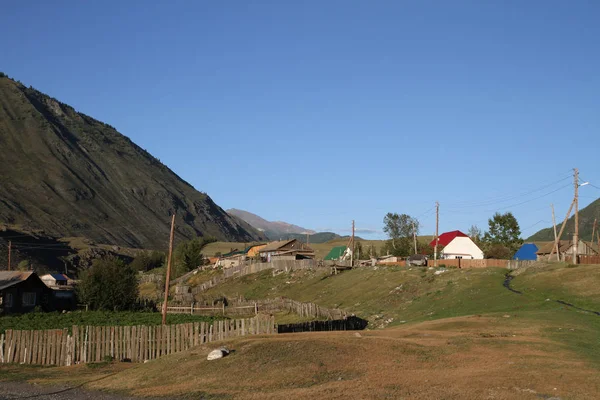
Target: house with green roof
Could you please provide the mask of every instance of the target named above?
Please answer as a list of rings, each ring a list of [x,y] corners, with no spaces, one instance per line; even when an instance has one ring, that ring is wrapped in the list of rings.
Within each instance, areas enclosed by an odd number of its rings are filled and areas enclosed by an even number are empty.
[[[337,261],[342,260],[347,250],[347,246],[336,246],[331,249],[329,253],[325,256],[324,260]]]

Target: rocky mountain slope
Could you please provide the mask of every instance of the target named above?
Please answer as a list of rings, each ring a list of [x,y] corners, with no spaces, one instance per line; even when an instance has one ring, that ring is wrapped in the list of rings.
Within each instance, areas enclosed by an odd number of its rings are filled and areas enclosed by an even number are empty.
[[[100,243],[116,244],[132,247],[165,248],[169,234],[170,215],[176,214],[176,239],[210,236],[227,241],[248,241],[265,240],[264,235],[242,221],[229,215],[211,200],[207,194],[199,192],[154,157],[108,125],[76,111],[71,107],[38,91],[0,75],[0,202],[0,224],[24,230],[40,230],[56,237],[83,236]]]
[[[257,215],[244,210],[234,209],[230,209],[226,211],[232,215],[236,216],[243,220],[255,228],[265,233],[269,239],[275,240],[279,240],[279,238],[288,237],[288,234],[307,234],[305,233],[313,234],[315,231],[281,221],[268,221]]]

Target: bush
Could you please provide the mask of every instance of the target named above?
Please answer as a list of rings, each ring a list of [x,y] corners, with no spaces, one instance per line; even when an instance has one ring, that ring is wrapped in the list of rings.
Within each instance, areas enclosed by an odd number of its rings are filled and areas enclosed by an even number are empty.
[[[162,267],[165,262],[166,257],[164,253],[158,251],[154,251],[149,254],[145,253],[140,254],[131,262],[130,266],[135,270],[145,272],[158,268]]]
[[[122,260],[114,258],[96,259],[91,268],[83,273],[77,290],[80,301],[88,305],[93,310],[107,310],[120,311],[133,309],[135,307],[138,295],[138,284],[137,273],[130,265],[126,265]]]

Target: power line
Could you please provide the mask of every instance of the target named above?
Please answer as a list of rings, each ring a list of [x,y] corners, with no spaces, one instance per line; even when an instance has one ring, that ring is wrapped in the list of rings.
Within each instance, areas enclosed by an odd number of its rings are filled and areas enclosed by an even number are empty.
[[[448,207],[449,211],[456,209],[467,208],[476,208],[495,204],[502,203],[522,197],[525,197],[534,193],[541,191],[557,184],[571,178],[571,176],[567,176],[551,183],[542,186],[524,193],[519,194],[488,199],[480,201],[472,202],[455,203],[454,205],[450,204]]]

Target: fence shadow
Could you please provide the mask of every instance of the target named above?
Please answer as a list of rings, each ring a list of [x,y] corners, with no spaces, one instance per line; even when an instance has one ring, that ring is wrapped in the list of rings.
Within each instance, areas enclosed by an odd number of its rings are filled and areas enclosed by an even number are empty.
[[[282,324],[278,325],[277,330],[278,334],[285,333],[313,332],[322,331],[335,331],[358,330],[363,330],[368,326],[368,321],[355,316],[351,316],[344,319],[323,321],[314,321],[292,324]]]

